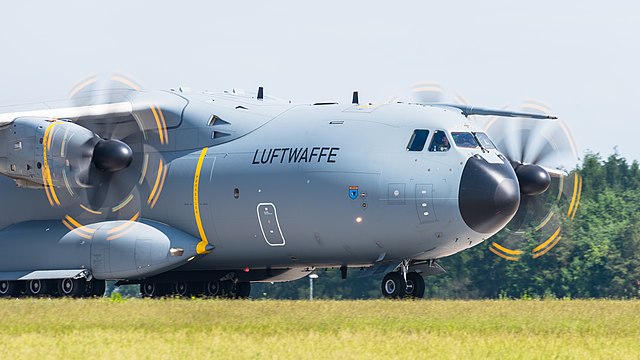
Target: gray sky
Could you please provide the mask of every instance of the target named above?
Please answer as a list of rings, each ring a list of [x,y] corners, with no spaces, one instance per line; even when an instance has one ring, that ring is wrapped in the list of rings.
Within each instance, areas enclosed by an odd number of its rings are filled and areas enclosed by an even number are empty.
[[[270,95],[301,102],[333,100],[347,102],[353,89],[359,90],[361,101],[381,101],[404,92],[416,81],[437,81],[450,93],[459,93],[474,105],[517,107],[523,100],[531,98],[545,102],[570,126],[582,152],[588,149],[608,156],[616,145],[623,157],[640,160],[638,115],[633,112],[640,97],[640,40],[639,5],[630,1],[582,2],[493,0],[460,2],[446,1],[323,1],[319,2],[295,1],[156,1],[150,2],[118,1],[13,1],[0,4],[0,104],[63,98],[74,83],[94,73],[123,72],[131,75],[149,88],[168,88],[183,85],[196,89],[222,90],[235,87],[249,89],[262,85]]]

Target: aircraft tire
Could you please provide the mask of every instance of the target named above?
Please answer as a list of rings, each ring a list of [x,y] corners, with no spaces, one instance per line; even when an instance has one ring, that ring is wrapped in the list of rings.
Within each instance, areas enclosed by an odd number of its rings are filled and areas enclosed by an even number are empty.
[[[103,297],[106,290],[106,281],[93,279],[88,284],[88,296],[95,297]]]
[[[26,292],[28,296],[38,297],[47,296],[52,296],[57,294],[55,283],[56,282],[49,280],[36,279],[27,281]]]
[[[218,296],[222,296],[228,298],[234,298],[235,296],[235,290],[234,282],[231,280],[225,280],[220,282],[221,294]]]
[[[386,275],[383,279],[381,285],[381,289],[382,293],[385,298],[393,298],[397,299],[402,298],[406,296],[406,287],[407,285],[402,275],[398,272],[391,272]]]
[[[407,281],[406,296],[410,298],[423,298],[425,290],[425,284],[424,279],[419,273],[415,272],[408,272],[407,275]]]
[[[20,296],[22,291],[24,288],[24,283],[17,281],[8,281],[0,281],[0,297],[16,297]]]
[[[201,282],[176,282],[171,284],[172,294],[182,297],[186,297],[199,296],[203,294],[203,290],[205,286],[205,284]]]
[[[167,284],[148,282],[142,282],[140,285],[140,292],[143,298],[157,298],[168,295],[169,291]]]
[[[204,284],[204,295],[208,297],[218,297],[222,295],[223,291],[221,281],[217,280],[212,280]]]
[[[87,282],[84,278],[78,279],[66,278],[57,280],[57,291],[60,296],[65,297],[72,297],[76,298],[85,296],[87,294],[87,290],[88,286]]]
[[[245,299],[249,298],[251,290],[251,283],[249,282],[237,282],[236,285],[235,293],[235,297],[241,299]]]

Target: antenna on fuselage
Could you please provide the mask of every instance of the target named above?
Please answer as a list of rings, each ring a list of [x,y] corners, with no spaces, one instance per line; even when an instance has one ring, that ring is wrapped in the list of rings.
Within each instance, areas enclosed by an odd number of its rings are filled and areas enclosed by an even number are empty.
[[[259,87],[258,89],[257,98],[259,100],[263,100],[264,98],[264,92],[263,87]]]
[[[353,93],[352,100],[352,104],[357,105],[359,104],[359,98],[358,91],[354,91]]]

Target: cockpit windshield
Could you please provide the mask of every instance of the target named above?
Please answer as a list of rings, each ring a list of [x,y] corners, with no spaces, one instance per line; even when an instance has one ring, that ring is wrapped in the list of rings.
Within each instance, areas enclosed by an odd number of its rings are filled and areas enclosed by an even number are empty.
[[[407,151],[422,151],[426,143],[429,132],[428,130],[416,129],[413,133],[412,137],[411,137],[408,145],[407,146]]]
[[[429,151],[434,152],[439,152],[448,151],[451,147],[448,139],[444,131],[436,130],[432,138],[431,142],[429,146]]]
[[[479,145],[475,137],[472,133],[468,132],[452,132],[451,134],[456,145],[457,146],[463,148],[478,148]]]
[[[495,145],[493,143],[488,136],[485,133],[479,132],[474,133],[474,134],[479,143],[482,148],[487,149],[496,149]]]

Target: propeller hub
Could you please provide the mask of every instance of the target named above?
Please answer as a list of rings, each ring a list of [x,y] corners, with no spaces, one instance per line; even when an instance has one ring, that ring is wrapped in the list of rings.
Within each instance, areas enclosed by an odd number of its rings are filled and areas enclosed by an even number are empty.
[[[95,145],[92,158],[93,163],[97,169],[108,172],[116,172],[125,169],[132,163],[133,157],[133,150],[125,143],[118,140],[106,139],[108,140],[101,140]]]
[[[516,175],[517,176],[521,194],[531,196],[542,194],[549,188],[551,181],[549,173],[543,168],[537,165],[531,164],[519,164],[514,167]]]

